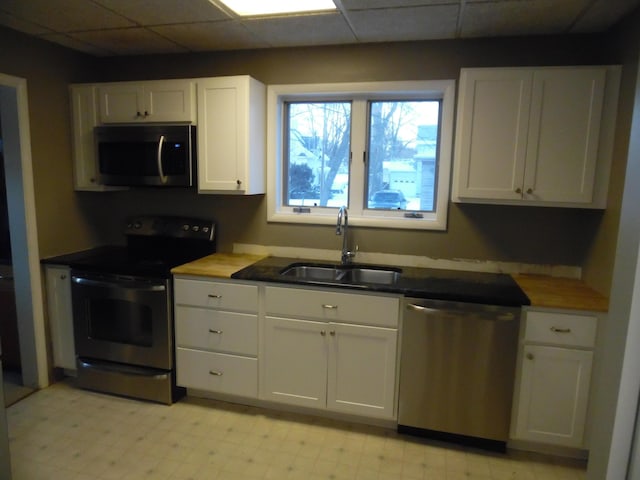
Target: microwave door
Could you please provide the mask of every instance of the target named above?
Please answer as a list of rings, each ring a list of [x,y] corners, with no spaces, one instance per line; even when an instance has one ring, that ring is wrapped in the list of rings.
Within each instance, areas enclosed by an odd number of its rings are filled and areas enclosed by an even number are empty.
[[[192,151],[191,130],[182,131],[186,127],[130,127],[96,127],[96,147],[101,184],[115,186],[192,186]]]

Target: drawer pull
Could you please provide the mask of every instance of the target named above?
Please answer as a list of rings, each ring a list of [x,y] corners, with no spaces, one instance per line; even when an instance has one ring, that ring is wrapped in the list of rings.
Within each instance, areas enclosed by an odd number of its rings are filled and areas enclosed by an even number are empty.
[[[558,328],[553,326],[549,329],[553,332],[556,333],[570,333],[572,329],[568,328]]]
[[[218,330],[209,329],[209,332],[215,334],[222,334],[223,332],[224,331]]]
[[[222,376],[223,374],[222,372],[210,370],[209,373],[210,375],[217,376]]]
[[[223,297],[220,295],[212,294],[208,294],[209,299],[210,298],[213,298],[218,299]]]
[[[323,331],[320,331],[321,336],[325,336],[326,335],[326,331],[322,330]]]
[[[323,304],[322,307],[324,309],[337,309],[338,307],[337,305],[325,304]]]
[[[336,334],[336,332],[334,331],[330,331],[330,335],[333,336],[337,335]]]
[[[532,353],[528,353],[527,352],[526,357],[529,360],[533,360],[535,358],[533,354]]]

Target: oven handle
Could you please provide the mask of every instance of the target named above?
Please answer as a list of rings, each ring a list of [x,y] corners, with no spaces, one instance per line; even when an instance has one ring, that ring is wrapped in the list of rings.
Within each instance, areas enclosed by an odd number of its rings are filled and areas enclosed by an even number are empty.
[[[98,280],[75,276],[72,276],[72,282],[81,285],[111,288],[122,288],[133,289],[143,291],[152,291],[154,292],[166,290],[166,285],[162,284],[150,284],[142,282],[124,280],[110,281]]]

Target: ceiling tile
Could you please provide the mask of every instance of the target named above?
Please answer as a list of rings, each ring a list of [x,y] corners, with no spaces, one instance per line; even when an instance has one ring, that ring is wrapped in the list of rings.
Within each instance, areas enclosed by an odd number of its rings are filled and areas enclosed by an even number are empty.
[[[96,56],[107,56],[112,55],[116,52],[105,50],[78,40],[61,33],[57,33],[53,34],[49,34],[41,35],[40,38],[60,45],[69,48],[85,53]]]
[[[273,47],[278,47],[302,45],[326,45],[346,43],[352,43],[356,40],[344,17],[339,13],[318,14],[295,16],[269,17],[245,20],[243,24],[252,32]]]
[[[358,40],[366,42],[395,41],[402,41],[422,39],[451,38],[455,37],[459,5],[435,5],[437,6],[412,7],[393,9],[384,9],[353,11],[349,12],[348,16],[354,28]]]
[[[58,32],[80,31],[107,28],[120,28],[134,25],[132,22],[88,0],[2,0],[2,9],[14,15],[20,19],[27,19],[42,26]]]
[[[427,6],[443,4],[452,4],[459,5],[461,0],[341,0],[342,5],[348,10],[359,10],[385,8],[398,8],[412,6]]]
[[[185,0],[177,2],[176,0],[94,0],[98,3],[123,15],[141,25],[157,25],[202,22],[222,20],[230,18],[224,12],[207,0]]]
[[[0,25],[31,35],[35,35],[47,33],[51,33],[51,30],[35,23],[17,18],[13,15],[3,12],[0,8]]]
[[[218,22],[208,22],[150,27],[151,30],[176,43],[192,51],[203,51],[260,48],[268,47],[269,45],[252,34],[242,25],[235,21],[220,21]]]
[[[597,0],[585,14],[579,18],[571,31],[573,33],[582,33],[595,32],[605,30],[613,25],[623,16],[628,14],[640,5],[640,0]]]
[[[102,30],[73,33],[68,35],[78,40],[95,46],[105,51],[116,52],[121,55],[138,55],[162,53],[177,53],[186,51],[186,49],[146,29],[138,28]]]
[[[560,3],[556,0],[510,0],[498,2],[487,2],[470,1],[464,7],[461,18],[460,27],[460,37],[483,37],[517,35],[559,34],[568,32],[570,27],[580,15],[587,6],[590,0],[564,0]]]

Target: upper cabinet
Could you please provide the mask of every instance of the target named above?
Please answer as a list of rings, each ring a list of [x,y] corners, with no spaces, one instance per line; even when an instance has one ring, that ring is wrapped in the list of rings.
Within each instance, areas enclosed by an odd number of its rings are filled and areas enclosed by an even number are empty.
[[[100,122],[104,124],[115,123],[131,123],[150,122],[195,123],[195,82],[191,80],[163,80],[161,81],[135,82],[127,82],[103,85],[98,88]]]
[[[458,105],[452,200],[459,202],[605,208],[611,158],[620,73],[618,67],[597,66],[590,67],[506,68],[462,69]]]
[[[197,92],[198,132],[198,193],[255,194],[265,193],[265,155],[266,89],[263,84],[248,76],[233,76],[202,79],[198,79]]]
[[[199,193],[246,194],[260,194],[265,192],[266,89],[263,84],[248,76],[226,77],[71,85],[70,91],[73,125],[74,186],[76,190],[101,191],[115,189],[99,184],[98,163],[94,141],[94,128],[99,125],[113,124],[174,123],[197,124],[197,164]]]

